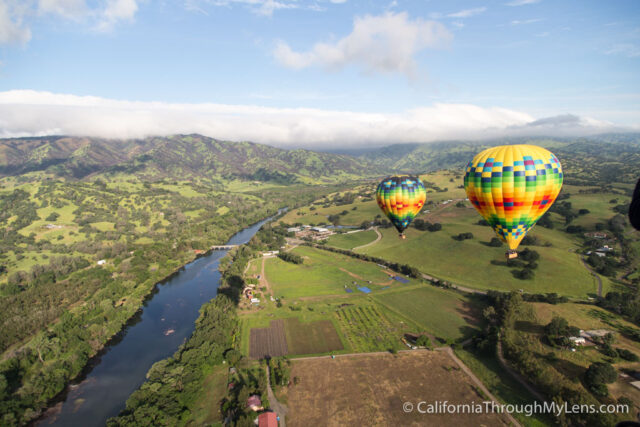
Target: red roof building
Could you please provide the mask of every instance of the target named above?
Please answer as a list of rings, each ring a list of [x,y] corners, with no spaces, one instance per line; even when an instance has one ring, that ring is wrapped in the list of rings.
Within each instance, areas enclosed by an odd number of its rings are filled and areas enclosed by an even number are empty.
[[[278,425],[277,416],[275,412],[262,412],[258,417],[258,427],[278,427]]]

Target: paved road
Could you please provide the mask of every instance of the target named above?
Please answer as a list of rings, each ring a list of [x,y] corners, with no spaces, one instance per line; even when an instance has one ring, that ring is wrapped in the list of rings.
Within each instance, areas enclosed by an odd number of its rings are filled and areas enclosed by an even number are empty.
[[[276,398],[270,385],[270,371],[268,366],[266,367],[267,387],[267,395],[271,409],[273,409],[280,418],[279,423],[279,427],[286,427],[286,420],[285,420],[288,409],[285,405],[279,402]]]

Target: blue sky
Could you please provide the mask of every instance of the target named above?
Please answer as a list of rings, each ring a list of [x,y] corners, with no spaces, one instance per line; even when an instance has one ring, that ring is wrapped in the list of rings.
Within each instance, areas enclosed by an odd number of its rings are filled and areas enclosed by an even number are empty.
[[[0,117],[0,135],[9,136],[57,132],[121,137],[195,130],[219,138],[246,139],[285,145],[423,141],[452,138],[474,138],[538,132],[563,135],[636,128],[640,123],[640,1],[614,1],[508,0],[500,1],[397,1],[247,0],[0,0]],[[73,123],[79,110],[85,117],[85,124]]]

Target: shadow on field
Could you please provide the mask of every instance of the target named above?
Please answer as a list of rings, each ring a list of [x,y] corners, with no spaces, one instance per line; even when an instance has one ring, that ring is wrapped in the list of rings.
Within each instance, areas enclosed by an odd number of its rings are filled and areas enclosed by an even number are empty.
[[[528,321],[519,320],[515,322],[514,329],[519,331],[536,334],[544,334],[544,327],[536,323]]]

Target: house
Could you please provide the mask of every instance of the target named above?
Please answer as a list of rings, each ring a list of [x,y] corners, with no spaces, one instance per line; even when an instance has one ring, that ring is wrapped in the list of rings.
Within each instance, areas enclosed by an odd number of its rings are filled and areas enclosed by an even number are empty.
[[[258,417],[258,427],[278,427],[278,421],[277,414],[274,412],[262,412]]]
[[[596,252],[608,252],[613,251],[613,248],[609,247],[608,245],[604,245],[604,246],[598,249],[596,249]]]
[[[247,402],[246,407],[256,412],[260,411],[264,409],[261,402],[260,397],[257,395],[251,395],[247,400]]]
[[[104,259],[100,260],[97,263],[97,265],[104,265],[106,264],[106,260]]]
[[[292,233],[296,233],[301,231],[302,229],[299,227],[289,227],[288,229],[287,227],[287,232]]]
[[[256,298],[251,298],[250,302],[254,304],[258,304],[260,303],[260,299]]]

